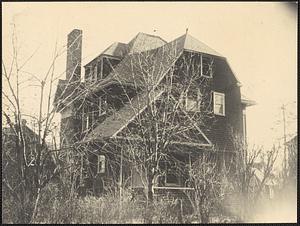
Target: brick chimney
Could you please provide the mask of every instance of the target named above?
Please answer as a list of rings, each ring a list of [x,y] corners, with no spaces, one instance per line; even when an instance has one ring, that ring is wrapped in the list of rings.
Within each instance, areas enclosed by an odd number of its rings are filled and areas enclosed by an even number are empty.
[[[68,35],[67,44],[67,52],[66,73],[66,79],[71,82],[80,81],[81,73],[81,67],[82,47],[82,30],[77,29],[73,29]]]

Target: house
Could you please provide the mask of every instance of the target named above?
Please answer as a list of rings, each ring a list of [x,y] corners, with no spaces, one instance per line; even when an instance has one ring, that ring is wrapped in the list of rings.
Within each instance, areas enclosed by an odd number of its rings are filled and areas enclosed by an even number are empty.
[[[18,145],[22,148],[21,140],[18,136],[18,132],[17,131],[22,129],[22,133],[24,137],[24,142],[27,155],[27,159],[29,167],[34,166],[33,152],[35,148],[35,146],[38,141],[38,136],[36,132],[30,128],[28,127],[27,122],[24,118],[21,123],[20,128],[17,124],[15,125],[11,125],[14,127],[8,126],[10,127],[3,127],[2,131],[2,135],[3,139],[2,138],[3,148],[7,151],[5,152],[4,153],[4,160],[6,156],[11,156],[13,160],[16,155],[17,145]]]
[[[298,135],[296,134],[285,143],[285,145],[287,153],[286,158],[286,162],[287,178],[286,178],[288,183],[289,183],[292,188],[296,188],[295,187],[297,183],[297,162],[298,154],[297,150],[298,144]]]
[[[35,185],[36,173],[36,161],[37,157],[36,150],[37,145],[39,142],[39,136],[34,129],[29,127],[25,119],[21,120],[20,125],[9,122],[9,127],[2,127],[2,182],[5,183],[7,182],[13,188],[18,188],[22,179],[22,175],[19,170],[23,170],[26,180],[26,189],[31,189]],[[44,170],[43,172],[44,178],[50,178],[51,174],[55,168],[55,162],[50,153],[49,158],[43,156]],[[10,191],[6,190],[7,186],[3,186],[3,194]],[[45,149],[49,149],[49,144],[46,143],[44,147]],[[9,197],[11,194],[6,196]]]
[[[262,191],[262,195],[264,195],[264,198],[273,199],[274,197],[275,190],[278,188],[278,183],[277,179],[273,173],[271,173],[269,177],[266,178],[264,183]],[[253,169],[254,173],[254,177],[252,178],[251,179],[251,186],[254,190],[258,188],[264,179],[264,176],[263,169],[259,169],[255,167]]]
[[[240,89],[241,85],[225,57],[187,33],[169,42],[164,40],[158,36],[140,33],[127,43],[115,42],[92,60],[83,66],[85,75],[81,79],[81,62],[82,30],[75,29],[68,36],[66,80],[59,80],[54,102],[57,112],[61,112],[61,145],[69,145],[84,146],[88,150],[89,155],[85,157],[81,156],[82,165],[86,165],[83,169],[82,179],[95,190],[102,190],[114,181],[125,183],[126,178],[130,178],[129,183],[133,187],[142,187],[142,175],[138,176],[127,161],[122,161],[122,152],[116,146],[112,147],[115,142],[128,142],[132,140],[142,142],[135,137],[140,132],[134,122],[138,118],[146,115],[150,105],[164,102],[168,87],[172,87],[170,92],[176,92],[185,86],[184,91],[171,97],[180,104],[181,117],[189,118],[178,122],[185,122],[197,115],[201,114],[206,126],[194,126],[193,131],[188,130],[173,137],[170,148],[179,149],[174,156],[188,166],[196,155],[212,147],[218,147],[220,159],[230,159],[233,153],[233,142],[231,138],[232,134],[237,134],[245,140],[246,136],[246,107],[251,106],[255,103],[241,95]],[[164,176],[156,179],[156,188],[182,189],[186,187],[186,175],[178,177],[172,170],[176,171],[177,164],[172,169],[164,172]]]

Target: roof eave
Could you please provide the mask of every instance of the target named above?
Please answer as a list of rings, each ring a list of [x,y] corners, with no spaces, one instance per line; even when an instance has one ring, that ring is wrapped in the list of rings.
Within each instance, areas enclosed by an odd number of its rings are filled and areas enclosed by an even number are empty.
[[[96,59],[104,57],[108,57],[120,60],[122,60],[122,57],[118,56],[111,55],[104,53],[102,53],[100,54],[89,62],[83,66],[85,68],[95,61]]]
[[[226,60],[226,57],[225,57],[221,55],[211,54],[213,53],[201,52],[185,48],[183,48],[184,51],[194,53],[204,54],[207,55],[220,58]]]
[[[255,102],[255,101],[247,99],[241,99],[241,103],[246,107],[248,107],[253,106],[258,104]]]

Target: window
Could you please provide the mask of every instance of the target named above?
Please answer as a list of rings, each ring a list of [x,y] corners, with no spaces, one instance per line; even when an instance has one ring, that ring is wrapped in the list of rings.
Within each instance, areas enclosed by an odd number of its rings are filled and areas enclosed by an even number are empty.
[[[181,107],[182,107],[187,111],[191,111],[195,112],[200,110],[202,96],[200,91],[198,88],[197,92],[197,96],[195,97],[196,94],[192,95],[187,95],[186,93],[182,95],[179,101],[180,101]]]
[[[93,79],[91,80],[97,81],[97,63],[94,67],[93,74]]]
[[[202,94],[200,90],[198,88],[197,93],[197,108],[200,112],[201,108]]]
[[[180,107],[185,109],[185,106],[186,102],[185,104],[186,98],[186,93],[184,93],[180,95],[179,98],[179,105]]]
[[[97,173],[105,173],[105,156],[103,155],[98,155],[98,160],[97,169]]]
[[[99,116],[100,116],[104,114],[106,114],[107,104],[107,97],[105,96],[101,96],[103,97],[99,97],[98,102],[99,100],[98,105],[98,106]]]
[[[217,92],[213,92],[214,108],[214,114],[218,115],[225,116],[225,95],[222,93]]]
[[[85,68],[85,72],[84,81],[87,82],[88,81],[90,76],[91,76],[91,70],[90,66],[88,66]]]
[[[88,112],[86,115],[86,129],[89,129],[90,122],[90,118]]]
[[[211,78],[212,76],[212,72],[213,58],[211,57],[201,55],[201,75],[205,77]]]
[[[197,101],[193,99],[188,97],[187,99],[186,97],[186,111],[195,111],[199,110],[197,108]]]
[[[172,173],[167,173],[166,176],[165,181],[165,185],[168,186],[178,186],[180,185],[178,176],[176,174]]]
[[[178,167],[174,162],[164,161],[164,159],[161,163],[160,168],[162,173],[160,175],[159,182],[159,186],[179,186],[181,185],[181,181],[180,172],[178,169]]]
[[[88,130],[89,129],[90,119],[88,112],[89,108],[88,107],[84,107],[82,110],[82,131]]]

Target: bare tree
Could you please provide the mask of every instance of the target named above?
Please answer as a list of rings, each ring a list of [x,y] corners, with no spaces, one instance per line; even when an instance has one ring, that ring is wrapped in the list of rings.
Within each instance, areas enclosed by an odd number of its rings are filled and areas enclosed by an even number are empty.
[[[257,147],[253,146],[251,149],[240,137],[236,136],[232,139],[234,139],[235,156],[232,161],[230,177],[229,176],[230,181],[233,185],[234,192],[240,197],[241,201],[240,205],[241,209],[240,217],[244,220],[249,219],[249,218],[253,212],[253,208],[261,197],[267,183],[271,176],[274,166],[276,160],[278,155],[278,147],[273,147],[270,151],[266,151],[261,147]],[[261,160],[262,166],[260,170],[262,177],[257,180],[256,173],[257,168],[256,163]]]
[[[162,166],[164,162],[173,162],[176,166],[187,164],[184,160],[174,157],[176,150],[180,153],[185,145],[195,148],[203,148],[202,143],[198,138],[204,135],[201,129],[208,119],[212,119],[211,96],[208,88],[211,81],[210,77],[202,76],[201,71],[203,70],[201,62],[202,55],[188,52],[183,53],[182,48],[179,52],[176,43],[171,43],[161,48],[145,52],[134,54],[128,58],[127,67],[130,72],[126,81],[116,70],[114,74],[123,88],[123,92],[127,99],[126,108],[131,111],[133,116],[120,132],[114,134],[114,143],[121,148],[124,158],[130,162],[135,172],[139,174],[146,192],[147,202],[146,209],[148,214],[146,217],[146,222],[152,222],[152,218],[151,214],[154,200],[154,187],[159,177],[166,173]],[[133,97],[129,94],[127,85],[129,81],[133,81],[131,86],[136,91],[137,95]],[[208,68],[212,74],[212,61]]]
[[[44,75],[35,75],[23,69],[33,57],[35,52],[26,59],[20,59],[19,44],[17,38],[16,29],[14,25],[12,40],[12,57],[9,63],[2,59],[2,68],[3,88],[2,92],[3,102],[3,109],[2,114],[5,120],[2,125],[8,127],[3,133],[6,137],[3,141],[2,163],[3,167],[2,176],[3,177],[2,184],[8,196],[12,199],[18,213],[16,219],[16,223],[23,223],[34,222],[37,212],[42,190],[51,181],[59,176],[62,171],[70,167],[64,160],[65,151],[59,147],[57,139],[54,133],[57,129],[57,123],[53,120],[58,107],[52,105],[53,99],[53,87],[60,75],[56,74],[55,68],[57,61],[66,51],[65,46],[58,50],[56,42],[52,59],[48,69]],[[39,100],[36,100],[38,110],[37,115],[28,115],[22,106],[25,98],[20,91],[24,85],[28,87],[33,85],[39,88]],[[31,125],[24,123],[26,120],[31,121]]]
[[[191,191],[185,191],[192,205],[194,212],[198,217],[199,222],[204,223],[210,223],[210,216],[213,211],[217,211],[223,203],[224,198],[226,193],[228,189],[227,177],[229,172],[225,167],[220,168],[220,163],[216,157],[219,153],[215,150],[209,150],[205,152],[194,161],[191,167],[190,172],[189,186],[194,189]]]

